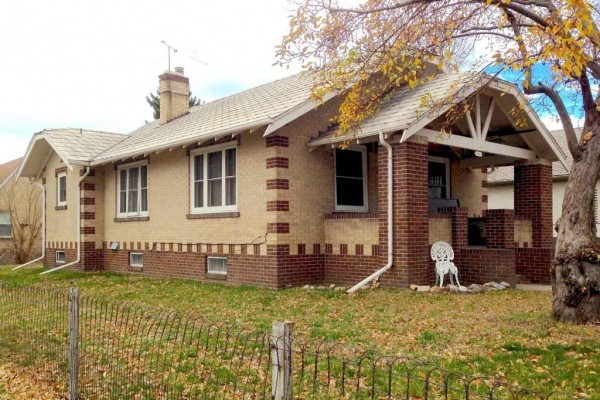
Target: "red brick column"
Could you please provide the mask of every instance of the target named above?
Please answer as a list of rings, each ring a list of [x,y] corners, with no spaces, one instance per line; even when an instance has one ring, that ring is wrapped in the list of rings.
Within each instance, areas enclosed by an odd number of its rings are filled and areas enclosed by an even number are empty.
[[[514,214],[513,210],[505,209],[495,209],[491,210],[484,210],[483,215],[486,219],[487,248],[514,248]]]
[[[552,232],[552,176],[551,163],[541,160],[537,162],[523,163],[515,166],[514,173],[514,202],[515,216],[532,220],[532,248],[516,248],[516,272],[532,283],[546,284],[550,282],[550,268],[553,255]]]
[[[464,248],[468,246],[468,209],[465,207],[455,207],[457,208],[452,208],[442,211],[447,211],[451,212],[452,224],[452,244],[453,248],[457,249]]]
[[[426,140],[419,138],[415,138],[405,143],[396,143],[392,145],[393,159],[393,217],[394,235],[393,242],[394,264],[392,270],[382,276],[381,282],[385,285],[405,287],[413,283],[418,284],[429,284],[428,268],[429,251],[428,200],[427,180],[428,174],[428,146]],[[387,149],[380,145],[378,156],[378,172],[379,226],[380,260],[384,265],[387,259]]]
[[[550,162],[541,161],[536,164],[531,163],[515,165],[514,172],[514,205],[515,215],[532,220],[532,237],[533,247],[548,248],[552,248],[552,231],[553,227],[552,216],[552,171]]]

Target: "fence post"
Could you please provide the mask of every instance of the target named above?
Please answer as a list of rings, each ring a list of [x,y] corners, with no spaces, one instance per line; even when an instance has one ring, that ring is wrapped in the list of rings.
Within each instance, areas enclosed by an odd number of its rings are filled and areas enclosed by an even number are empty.
[[[69,293],[69,380],[70,400],[78,400],[78,388],[79,350],[78,346],[79,326],[79,288],[70,288]]]
[[[278,322],[273,322],[272,328],[272,400],[292,400],[292,377],[293,373],[292,364],[292,346],[293,330],[294,322],[287,321],[282,323]]]

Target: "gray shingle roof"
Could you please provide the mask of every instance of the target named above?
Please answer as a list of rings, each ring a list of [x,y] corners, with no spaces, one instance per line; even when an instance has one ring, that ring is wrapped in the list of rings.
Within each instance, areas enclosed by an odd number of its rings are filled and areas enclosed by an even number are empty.
[[[66,159],[65,161],[76,163],[79,162],[90,162],[102,151],[111,146],[125,139],[126,135],[101,131],[90,130],[71,128],[55,129],[41,131],[38,135],[45,137],[52,145],[56,152]]]
[[[94,159],[95,164],[112,161],[138,154],[149,152],[173,146],[206,140],[219,135],[241,132],[248,129],[267,125],[280,115],[310,99],[310,90],[314,81],[301,75],[296,75],[272,82],[245,91],[192,108],[189,113],[166,124],[160,125],[158,121],[151,122],[134,131],[124,140],[105,150]]]
[[[564,130],[556,130],[550,132],[560,147],[566,155],[566,162],[568,170],[559,162],[552,162],[552,173],[554,178],[567,177],[573,161],[572,157],[569,150]],[[503,166],[494,168],[491,172],[488,173],[488,183],[497,184],[514,182],[514,171],[513,166]],[[580,135],[581,131],[576,129],[578,136]]]

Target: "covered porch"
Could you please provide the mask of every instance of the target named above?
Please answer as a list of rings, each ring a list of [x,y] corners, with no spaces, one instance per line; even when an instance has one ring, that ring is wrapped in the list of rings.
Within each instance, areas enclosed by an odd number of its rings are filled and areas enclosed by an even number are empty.
[[[552,254],[552,192],[551,161],[564,162],[565,156],[517,88],[511,84],[485,76],[467,77],[460,75],[452,82],[434,80],[412,91],[401,91],[384,104],[378,114],[364,123],[361,131],[352,138],[349,150],[363,148],[367,159],[363,175],[368,178],[362,193],[363,204],[357,196],[348,200],[367,207],[335,210],[336,217],[326,221],[326,243],[332,241],[327,232],[347,232],[352,236],[370,238],[371,259],[365,260],[365,254],[355,254],[358,258],[351,261],[361,265],[356,268],[341,269],[334,250],[325,262],[326,279],[332,281],[351,280],[355,283],[384,266],[390,251],[394,266],[379,276],[382,285],[406,287],[411,284],[432,284],[435,279],[433,264],[430,260],[430,246],[437,241],[445,241],[453,247],[462,284],[504,281],[515,284],[519,274],[531,283],[548,283]],[[515,165],[515,210],[493,210],[487,208],[487,171],[499,165]],[[423,96],[440,96],[456,87],[455,103],[418,112]],[[331,145],[337,150],[338,142],[349,139],[331,131],[314,138],[308,147]],[[392,169],[392,224],[388,223],[388,143],[391,151]],[[461,114],[448,125],[449,115],[460,108]],[[336,162],[336,180],[345,167]],[[336,196],[348,196],[336,187]],[[391,243],[388,236],[389,225],[393,231]],[[357,224],[356,219],[363,218],[365,223]]]

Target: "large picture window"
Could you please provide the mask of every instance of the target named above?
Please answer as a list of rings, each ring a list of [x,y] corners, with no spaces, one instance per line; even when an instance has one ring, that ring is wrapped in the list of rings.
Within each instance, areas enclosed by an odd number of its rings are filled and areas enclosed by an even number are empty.
[[[119,167],[118,172],[118,214],[120,217],[143,216],[148,216],[148,168],[146,162],[131,164]]]
[[[66,172],[62,172],[57,175],[57,206],[62,207],[67,205],[67,181]]]
[[[358,149],[335,149],[335,192],[336,210],[343,211],[353,211],[362,212],[367,211],[368,207],[367,200],[367,158],[366,149],[362,148]]]
[[[11,238],[12,236],[12,229],[10,213],[9,211],[0,211],[0,238]]]
[[[237,210],[237,173],[236,158],[237,156],[235,147],[217,149],[213,148],[206,150],[202,149],[196,151],[191,154],[190,163],[190,172],[191,180],[190,184],[191,194],[191,213],[197,213],[235,211]]]

